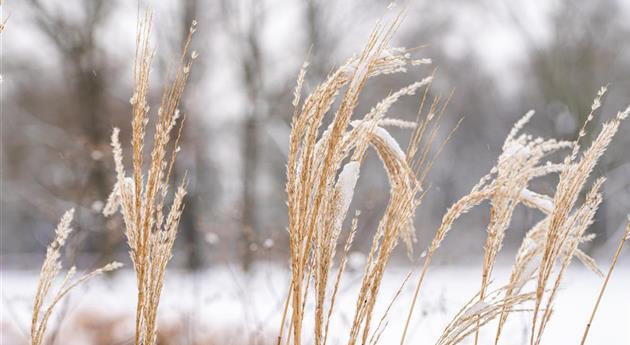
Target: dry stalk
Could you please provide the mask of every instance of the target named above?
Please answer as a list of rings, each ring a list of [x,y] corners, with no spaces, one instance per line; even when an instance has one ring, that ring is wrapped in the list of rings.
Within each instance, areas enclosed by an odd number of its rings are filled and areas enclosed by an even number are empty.
[[[429,150],[438,129],[434,122],[443,114],[444,106],[438,100],[434,101],[425,117],[415,123],[385,118],[390,107],[402,96],[415,94],[418,89],[430,86],[432,77],[425,78],[389,95],[358,120],[352,120],[359,96],[369,78],[380,75],[402,72],[410,65],[427,64],[428,60],[413,60],[408,52],[399,48],[386,48],[391,36],[401,20],[400,14],[390,26],[377,25],[360,56],[351,58],[313,91],[300,106],[300,92],[308,64],[304,64],[299,75],[293,103],[295,110],[290,138],[287,172],[287,190],[291,268],[291,282],[277,344],[282,344],[286,314],[290,312],[286,343],[301,344],[304,337],[302,325],[306,317],[307,299],[314,304],[313,340],[314,344],[325,344],[338,290],[345,266],[346,257],[357,228],[357,221],[355,217],[335,277],[331,279],[339,238],[353,197],[361,166],[368,147],[373,147],[385,167],[391,186],[389,203],[374,236],[361,282],[347,344],[368,343],[374,308],[385,269],[394,248],[401,239],[410,251],[414,240],[413,215],[424,194],[421,186],[432,161]],[[407,152],[403,151],[387,130],[386,125],[414,129]],[[323,121],[344,86],[345,90],[328,128],[320,132]],[[420,108],[424,107],[425,92]],[[425,146],[417,149],[422,140]],[[425,114],[419,111],[418,118]]]
[[[113,271],[123,265],[115,261],[102,267],[75,279],[76,269],[74,266],[66,273],[59,287],[56,292],[52,293],[54,282],[63,267],[60,260],[61,254],[61,250],[72,230],[70,226],[75,211],[71,209],[64,214],[55,230],[55,239],[47,248],[46,256],[41,269],[35,296],[31,324],[30,345],[40,345],[44,344],[45,336],[49,320],[52,315],[54,308],[72,289],[91,278],[104,272]]]
[[[626,241],[630,239],[630,219],[629,219],[624,232],[621,239],[613,258],[611,265],[605,278],[590,316],[580,343],[582,345],[586,344],[586,339],[598,308],[614,268],[620,255],[624,245]]]
[[[473,333],[475,333],[484,325],[500,316],[505,309],[511,312],[522,312],[528,310],[520,305],[522,305],[535,299],[534,292],[515,294],[501,298],[500,296],[505,293],[506,286],[498,290],[488,293],[484,299],[480,299],[480,291],[462,307],[452,320],[446,327],[436,344],[441,345],[452,345],[460,343],[466,337]]]
[[[532,345],[540,343],[545,327],[551,316],[552,305],[559,285],[565,271],[585,231],[592,222],[602,196],[598,191],[604,179],[598,179],[593,185],[583,205],[576,210],[572,217],[570,213],[575,207],[578,197],[599,159],[604,153],[618,129],[620,124],[630,114],[630,106],[623,111],[619,111],[616,117],[602,125],[602,129],[589,148],[582,153],[580,161],[576,161],[580,152],[579,140],[585,136],[584,126],[575,142],[573,152],[565,159],[553,201],[553,207],[549,215],[549,219],[539,267],[536,285],[536,298],[532,323],[532,328],[530,341]],[[601,106],[600,100],[607,88],[603,87],[598,94],[592,106],[592,112],[587,119],[587,123],[592,120],[594,111]],[[552,273],[557,261],[560,265],[560,269],[555,275],[555,280]],[[553,285],[549,294],[545,294],[550,280]],[[539,312],[544,309],[543,316],[539,319]]]
[[[483,300],[490,280],[495,261],[513,213],[518,204],[523,204],[529,207],[538,208],[545,208],[547,204],[547,198],[531,191],[527,188],[529,183],[532,179],[552,173],[558,170],[557,165],[551,164],[541,164],[541,160],[551,153],[571,146],[571,143],[549,139],[535,138],[527,134],[518,135],[520,131],[531,118],[534,113],[530,111],[514,125],[503,146],[503,152],[500,156],[497,164],[490,173],[482,178],[469,194],[463,197],[448,209],[427,251],[407,317],[400,344],[404,342],[422,284],[433,256],[457,219],[485,200],[489,200],[491,204],[490,222],[487,229],[488,234],[484,248],[484,255],[481,285],[479,299]]]
[[[146,176],[144,169],[144,144],[149,116],[149,107],[147,102],[151,64],[154,54],[149,42],[152,20],[152,11],[148,10],[139,21],[136,42],[136,55],[133,70],[134,93],[130,101],[132,108],[132,177],[127,177],[123,163],[122,147],[119,138],[119,130],[115,127],[112,134],[112,144],[116,169],[116,183],[104,210],[104,215],[111,215],[120,209],[126,228],[125,232],[130,249],[130,255],[137,278],[137,295],[135,345],[152,345],[156,343],[157,330],[157,313],[167,264],[172,255],[172,250],[184,205],[183,200],[186,194],[186,177],[180,184],[173,196],[173,200],[167,213],[166,200],[169,194],[169,182],[176,157],[182,127],[173,141],[173,133],[180,115],[178,108],[189,74],[192,62],[198,55],[193,51],[189,56],[188,51],[192,36],[196,29],[196,22],[193,21],[180,59],[171,82],[165,86],[155,122],[155,131]]]
[[[605,86],[598,93],[586,122],[578,138],[572,142],[558,141],[551,139],[534,138],[530,135],[518,133],[533,116],[532,110],[516,123],[506,140],[497,164],[469,193],[449,208],[429,247],[423,264],[401,340],[403,345],[420,289],[433,255],[452,226],[455,220],[483,201],[489,200],[491,209],[483,260],[481,286],[478,299],[483,302],[489,284],[496,257],[516,206],[520,204],[542,211],[546,217],[529,231],[517,255],[509,283],[504,289],[503,310],[498,313],[499,322],[495,343],[497,342],[510,309],[505,302],[518,295],[526,282],[532,279],[534,274],[539,273],[534,302],[532,330],[532,345],[534,344],[534,331],[538,330],[535,337],[537,345],[545,326],[551,316],[551,304],[555,296],[562,277],[572,258],[576,257],[595,272],[600,273],[592,259],[577,248],[579,244],[593,238],[584,233],[591,224],[601,199],[600,189],[604,179],[596,180],[582,205],[576,207],[577,197],[599,158],[610,143],[621,121],[627,117],[630,108],[618,113],[615,119],[605,124],[603,129],[590,148],[583,153],[582,159],[576,162],[579,152],[579,141],[585,134],[586,125],[592,120],[594,112],[601,106],[601,99],[606,90]],[[558,172],[560,177],[554,198],[529,190],[528,184],[532,179]],[[568,148],[573,149],[561,163],[541,162],[549,153]],[[549,288],[547,283],[557,261],[561,268]],[[475,330],[475,342],[478,342],[478,331],[484,323],[482,319],[478,320]],[[543,315],[537,324],[537,314],[543,310]],[[547,298],[542,308],[543,297]]]

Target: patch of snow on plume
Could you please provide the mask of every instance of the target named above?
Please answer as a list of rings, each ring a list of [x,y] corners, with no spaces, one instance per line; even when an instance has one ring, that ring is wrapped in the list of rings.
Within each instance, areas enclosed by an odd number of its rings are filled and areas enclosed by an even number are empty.
[[[536,254],[531,260],[527,262],[521,273],[521,274],[518,278],[514,283],[514,291],[519,292],[531,278],[535,273],[540,265],[542,260],[540,255]],[[536,246],[535,241],[529,241],[528,245],[532,247]]]
[[[102,208],[102,212],[104,216],[108,217],[114,214],[120,209],[123,214],[124,210],[121,206],[122,200],[121,191],[119,182],[117,182],[114,187],[107,200],[105,204]],[[130,196],[134,196],[135,184],[133,178],[129,177],[124,177],[124,184],[125,192]]]
[[[388,131],[381,127],[375,127],[374,131],[374,135],[380,138],[391,151],[402,161],[406,160],[406,155],[404,151],[403,151],[398,143],[391,135]]]
[[[511,141],[505,148],[503,154],[507,157],[513,157],[511,156],[520,157],[528,157],[531,152],[529,148],[523,145],[517,141]]]
[[[471,316],[479,314],[482,310],[489,306],[489,304],[484,301],[479,301],[474,304],[463,314],[462,313],[462,318],[467,318]]]
[[[523,188],[520,193],[520,197],[531,204],[548,214],[552,212],[554,206],[552,200],[548,197],[531,191],[526,188]]]
[[[413,60],[412,63],[413,66],[415,66],[427,64],[431,64],[432,62],[433,61],[429,58],[423,58],[421,59]]]
[[[351,161],[344,166],[337,179],[336,188],[339,191],[340,195],[339,203],[335,221],[335,226],[338,230],[343,222],[347,213],[352,200],[356,183],[359,177],[360,169],[360,164],[356,161]]]
[[[364,60],[366,61],[360,61],[356,69],[355,78],[356,76],[357,80],[361,80],[365,75],[366,77],[369,71],[370,64],[375,58],[372,53],[372,55],[368,58]]]

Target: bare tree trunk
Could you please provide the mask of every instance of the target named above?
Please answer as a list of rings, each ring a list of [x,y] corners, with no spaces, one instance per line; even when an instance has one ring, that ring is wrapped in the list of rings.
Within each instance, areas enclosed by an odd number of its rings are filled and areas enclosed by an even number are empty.
[[[325,21],[324,22],[326,5],[319,0],[307,0],[306,5],[306,27],[308,42],[311,48],[311,62],[309,74],[318,80],[325,77],[328,71],[327,68],[328,63],[326,54],[330,54],[334,43],[329,40],[326,34]]]
[[[78,96],[80,116],[83,130],[87,136],[89,143],[90,154],[93,164],[87,178],[85,188],[90,188],[80,202],[89,206],[94,202],[100,201],[104,203],[110,193],[110,186],[108,182],[109,174],[103,161],[99,155],[93,152],[102,150],[107,144],[107,132],[106,127],[102,120],[106,107],[106,103],[103,98],[105,87],[101,73],[105,72],[96,67],[96,63],[91,60],[88,69],[80,67],[79,61],[76,65],[77,67],[76,73],[78,81],[75,86],[75,92]],[[103,237],[100,241],[100,257],[97,265],[103,265],[113,260],[114,253],[120,237],[110,234],[104,218],[96,215],[93,219],[93,225]]]
[[[258,130],[255,116],[250,116],[244,122],[243,135],[242,139],[243,143],[243,151],[242,155],[243,161],[243,178],[241,226],[242,252],[242,267],[247,272],[250,268],[253,260],[253,251],[256,241],[256,192],[255,194],[258,159]]]
[[[194,119],[195,125],[189,125],[183,132],[183,141],[188,142],[193,144],[189,153],[192,153],[191,158],[188,163],[188,169],[192,170],[192,176],[193,182],[188,191],[186,202],[186,206],[182,214],[181,228],[182,238],[185,244],[186,260],[186,267],[191,270],[196,270],[202,267],[203,263],[203,257],[201,251],[201,240],[199,230],[197,225],[199,190],[194,185],[199,185],[201,170],[203,164],[204,158],[200,156],[198,146],[200,145],[195,145],[196,138],[204,136],[199,134],[204,131],[202,125],[198,123],[201,119]],[[198,11],[198,0],[189,0],[184,3],[181,42],[185,42],[191,24],[196,18]],[[195,80],[189,80],[189,87],[191,87]],[[183,164],[178,163],[179,170],[181,170]],[[201,68],[201,66],[195,66],[196,69]],[[180,107],[184,107],[183,103]]]
[[[248,104],[246,113],[242,123],[241,139],[242,157],[242,189],[241,212],[241,257],[243,270],[248,271],[254,259],[254,252],[258,235],[256,182],[259,171],[258,161],[260,152],[259,147],[259,121],[266,116],[266,108],[264,102],[262,90],[263,85],[262,76],[263,66],[260,45],[261,45],[259,33],[264,20],[260,2],[253,0],[247,9],[248,25],[243,29],[237,29],[235,39],[240,43],[241,71]]]
[[[536,44],[536,40],[529,36],[526,24],[516,20],[528,46],[533,74],[542,95],[548,103],[560,101],[574,117],[577,124],[570,138],[576,138],[591,109],[591,103],[599,87],[605,84],[610,75],[610,71],[619,70],[617,56],[609,53],[608,48],[627,38],[627,30],[610,30],[610,23],[615,22],[620,12],[616,2],[608,2],[604,5],[595,7],[587,11],[570,1],[561,1],[558,11],[552,16],[551,41],[541,47]],[[609,203],[604,199],[599,206],[597,219],[590,231],[598,235],[593,245],[604,243],[609,234],[605,215]],[[596,126],[592,126],[582,145],[589,145],[593,134],[597,133]],[[590,30],[580,30],[586,25]],[[519,18],[515,14],[512,18]]]
[[[108,134],[110,124],[105,121],[107,110],[107,103],[104,98],[106,86],[105,78],[106,68],[96,41],[96,31],[110,12],[111,4],[105,0],[96,0],[82,3],[82,9],[86,16],[80,23],[76,23],[63,15],[50,10],[38,0],[28,0],[35,13],[36,22],[44,34],[49,38],[61,55],[67,61],[69,82],[72,87],[71,91],[78,107],[76,116],[81,132],[87,143],[87,152],[93,163],[88,172],[82,190],[78,190],[78,196],[76,200],[90,210],[92,203],[99,201],[104,202],[109,195],[110,187],[108,180],[109,174],[100,154],[94,153],[108,146]],[[101,255],[99,265],[112,261],[113,254],[116,244],[116,236],[111,236],[102,217],[90,217],[91,222],[89,226],[100,232],[103,238],[97,241]]]

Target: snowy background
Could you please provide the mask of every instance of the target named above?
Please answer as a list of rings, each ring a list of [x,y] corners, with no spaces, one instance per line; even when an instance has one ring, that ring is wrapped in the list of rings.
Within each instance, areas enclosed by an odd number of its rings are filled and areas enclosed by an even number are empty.
[[[236,267],[229,266],[193,274],[177,271],[169,271],[160,308],[160,344],[275,344],[288,282],[287,272],[274,265],[259,264],[252,275],[242,275]],[[56,343],[72,345],[97,344],[131,344],[133,333],[133,313],[135,309],[134,278],[131,272],[123,272],[105,281],[94,281],[76,291],[62,307],[62,313],[53,323],[57,330]],[[451,319],[474,294],[479,282],[479,267],[458,265],[454,267],[439,267],[429,271],[408,336],[408,344],[434,344]],[[601,283],[591,272],[581,268],[570,269],[555,305],[556,309],[545,333],[543,344],[578,344]],[[615,272],[589,334],[589,344],[629,344],[630,300],[627,295],[630,284],[630,271],[627,266]],[[27,311],[32,301],[32,288],[36,282],[36,275],[11,271],[3,273],[3,328],[2,344],[26,344],[30,316]],[[346,275],[342,283],[336,312],[332,320],[329,340],[333,345],[347,342],[348,329],[351,324],[360,277],[357,271]],[[398,344],[415,283],[406,284],[398,300],[389,313],[387,328],[380,339],[382,344]],[[531,315],[515,313],[508,319],[501,344],[528,345]],[[378,320],[408,273],[407,268],[394,268],[386,274],[381,290],[382,299],[375,312]],[[494,344],[495,324],[491,323],[482,329],[480,344]],[[505,280],[510,271],[500,267],[494,273]],[[463,344],[473,344],[470,336]],[[312,316],[313,309],[305,311]]]

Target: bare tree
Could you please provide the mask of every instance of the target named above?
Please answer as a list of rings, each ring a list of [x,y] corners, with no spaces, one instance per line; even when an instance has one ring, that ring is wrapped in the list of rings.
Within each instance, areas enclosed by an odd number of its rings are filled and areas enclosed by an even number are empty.
[[[222,2],[223,15],[226,20],[227,31],[238,52],[241,80],[247,102],[245,113],[242,120],[241,139],[242,160],[241,171],[242,188],[240,221],[242,245],[241,250],[242,265],[244,270],[249,270],[253,259],[253,248],[256,244],[257,228],[257,208],[256,181],[259,166],[258,162],[260,137],[259,128],[261,119],[267,116],[267,107],[263,92],[263,66],[260,35],[265,21],[263,10],[263,2],[255,0],[248,1],[247,6],[227,0]]]
[[[624,28],[624,21],[619,15],[621,11],[617,2],[611,1],[604,3],[579,5],[570,1],[562,1],[551,19],[551,40],[544,45],[529,37],[524,27],[522,31],[528,45],[529,55],[529,63],[532,72],[530,77],[536,86],[543,101],[549,107],[550,115],[556,117],[562,113],[569,114],[576,124],[569,129],[569,133],[557,133],[577,137],[578,131],[589,113],[593,96],[600,87],[610,82],[614,85],[630,76],[630,66],[622,55],[623,48],[630,46],[628,39],[628,29]],[[600,215],[593,226],[593,232],[598,235],[597,244],[607,238],[607,228],[605,215],[609,204],[604,200],[598,211]],[[619,163],[608,157],[603,164],[603,170],[608,170]],[[559,117],[553,122],[564,121],[567,119]]]
[[[187,154],[183,155],[177,164],[176,169],[178,175],[188,174],[190,181],[190,186],[185,207],[182,216],[181,225],[182,239],[184,243],[184,251],[186,255],[186,265],[189,269],[194,270],[201,268],[204,260],[202,247],[201,232],[198,226],[202,212],[199,200],[204,191],[211,184],[212,178],[205,172],[209,170],[209,164],[205,155],[206,144],[205,140],[207,131],[199,114],[189,114],[193,117],[182,124],[187,127],[183,130],[181,139],[186,148]],[[189,28],[192,22],[198,19],[199,0],[192,0],[182,3],[181,37],[179,41],[180,45],[186,41]],[[194,77],[188,81],[189,88],[193,88],[203,74],[203,64],[196,63]],[[191,109],[181,109],[187,115]],[[185,108],[188,103],[184,101],[181,107]],[[213,193],[205,193],[211,195]]]
[[[97,43],[97,31],[103,24],[111,12],[113,2],[106,0],[83,1],[79,3],[79,14],[70,17],[57,9],[44,4],[39,0],[27,0],[33,12],[35,23],[44,35],[48,38],[63,60],[64,75],[70,86],[76,114],[75,118],[80,129],[80,140],[86,142],[89,155],[93,161],[76,201],[89,207],[94,202],[103,202],[109,194],[108,174],[102,158],[102,152],[107,149],[108,137],[111,125],[108,121],[108,105],[105,97],[107,68],[105,55]],[[102,262],[111,261],[117,237],[107,232],[105,222],[99,217],[95,217],[91,222],[105,237],[101,242]]]

